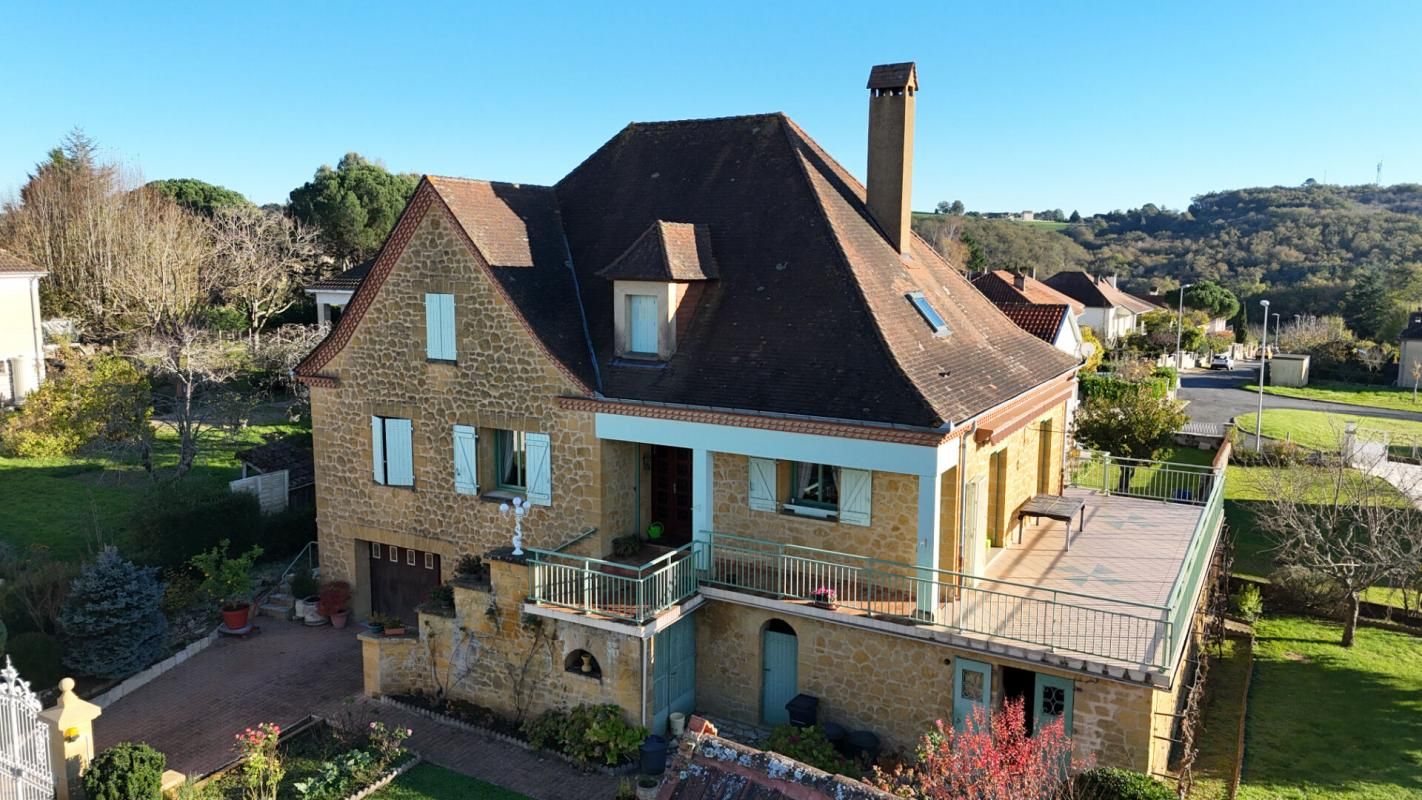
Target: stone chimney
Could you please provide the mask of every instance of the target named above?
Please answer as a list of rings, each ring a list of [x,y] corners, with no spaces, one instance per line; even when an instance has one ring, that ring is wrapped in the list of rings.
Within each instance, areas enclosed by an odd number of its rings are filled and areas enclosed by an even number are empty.
[[[908,253],[911,236],[911,179],[916,95],[918,88],[915,63],[907,62],[873,66],[867,85],[870,93],[867,182],[868,208],[892,246],[901,254]]]
[[[1026,277],[1024,273],[1018,272],[1014,274],[1013,284],[1015,288],[1021,290],[1026,289]]]

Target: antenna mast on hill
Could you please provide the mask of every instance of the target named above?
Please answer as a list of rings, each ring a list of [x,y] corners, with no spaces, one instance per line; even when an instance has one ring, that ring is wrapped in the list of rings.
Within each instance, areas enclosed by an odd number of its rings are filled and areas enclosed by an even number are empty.
[[[1376,172],[1376,177],[1375,182],[1377,186],[1381,187],[1381,177],[1383,164],[1381,160],[1377,163]]]

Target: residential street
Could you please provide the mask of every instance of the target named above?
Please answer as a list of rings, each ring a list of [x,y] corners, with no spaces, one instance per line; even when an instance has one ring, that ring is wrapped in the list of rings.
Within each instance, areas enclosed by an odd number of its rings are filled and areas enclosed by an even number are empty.
[[[1229,371],[1196,370],[1182,373],[1178,398],[1189,401],[1186,411],[1192,422],[1225,423],[1239,415],[1256,411],[1258,407],[1258,394],[1242,391],[1240,387],[1252,382],[1257,375],[1257,362],[1238,362],[1239,366]],[[1379,417],[1422,421],[1421,413],[1291,398],[1265,394],[1265,408],[1288,408]]]

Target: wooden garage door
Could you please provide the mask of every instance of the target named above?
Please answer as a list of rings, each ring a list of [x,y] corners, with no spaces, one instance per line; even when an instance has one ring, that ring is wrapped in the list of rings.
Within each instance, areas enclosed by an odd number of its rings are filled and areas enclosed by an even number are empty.
[[[370,572],[372,612],[396,616],[411,627],[417,623],[415,609],[429,598],[430,591],[440,584],[440,557],[436,554],[414,549],[370,542]]]

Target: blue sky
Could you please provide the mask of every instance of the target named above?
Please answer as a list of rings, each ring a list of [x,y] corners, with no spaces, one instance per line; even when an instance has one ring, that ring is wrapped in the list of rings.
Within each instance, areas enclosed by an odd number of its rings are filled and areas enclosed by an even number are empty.
[[[196,177],[241,191],[258,202],[280,201],[318,167],[354,150],[397,170],[543,183],[554,182],[629,121],[786,111],[854,173],[864,175],[867,70],[874,63],[916,59],[921,80],[914,192],[916,209],[955,197],[980,210],[1061,208],[1086,213],[1155,203],[1180,208],[1201,191],[1262,184],[1297,184],[1310,177],[1336,183],[1370,182],[1381,158],[1384,182],[1422,182],[1422,72],[1415,55],[1422,38],[1422,2],[1029,4],[1025,3],[805,4],[759,1],[746,3],[357,3],[277,2],[142,4],[6,3],[0,52],[0,193],[9,194],[66,130],[79,124],[115,157],[140,167],[146,178]]]

